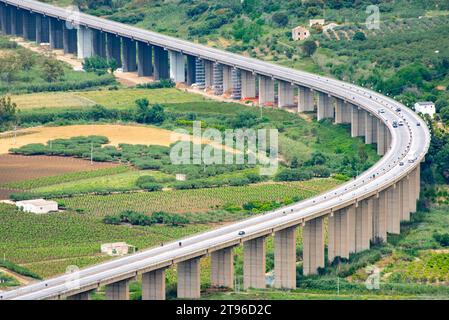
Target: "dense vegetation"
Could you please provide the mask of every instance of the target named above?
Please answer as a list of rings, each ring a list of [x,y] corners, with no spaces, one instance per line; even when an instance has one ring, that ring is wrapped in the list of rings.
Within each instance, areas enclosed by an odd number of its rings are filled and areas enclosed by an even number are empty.
[[[49,53],[41,55],[19,46],[15,43],[10,41],[7,37],[0,36],[0,94],[9,93],[22,93],[52,91],[57,91],[78,90],[98,87],[115,83],[114,77],[108,74],[98,75],[94,73],[87,73],[74,71],[67,65],[55,59],[55,57]]]

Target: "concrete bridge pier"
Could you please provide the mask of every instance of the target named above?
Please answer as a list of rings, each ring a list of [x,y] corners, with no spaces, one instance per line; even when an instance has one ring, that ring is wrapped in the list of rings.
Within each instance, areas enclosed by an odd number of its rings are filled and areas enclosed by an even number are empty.
[[[9,6],[10,15],[11,27],[11,33],[12,35],[16,35],[17,33],[17,11],[18,11],[15,7],[11,6]],[[40,15],[37,16],[41,17]]]
[[[359,135],[359,126],[361,121],[359,121],[359,116],[358,107],[354,105],[350,104],[351,110],[351,137],[358,137]]]
[[[265,274],[266,270],[266,258],[265,237],[262,237],[244,242],[244,268],[243,283],[244,289],[253,288],[265,288],[266,286]]]
[[[374,139],[373,138],[374,134],[374,130],[373,126],[374,118],[370,113],[365,111],[364,113],[365,117],[365,135],[364,133],[365,139],[365,144],[372,144]]]
[[[372,234],[372,218],[373,202],[370,200],[363,200],[356,206],[355,215],[355,253],[361,252],[370,248],[370,241]]]
[[[312,112],[314,111],[314,107],[313,94],[312,90],[307,87],[299,86],[298,87],[298,112]]]
[[[107,33],[106,36],[106,56],[108,61],[110,61],[113,59],[117,62],[117,66],[120,68],[122,67],[121,46],[121,38],[118,36],[114,34]]]
[[[67,22],[63,23],[63,41],[64,53],[67,54],[72,54],[77,55],[77,40],[78,38],[77,31],[76,27]]]
[[[320,92],[318,92],[317,116],[317,121],[324,119],[330,118],[334,118],[334,109],[332,103],[331,97],[326,93]]]
[[[7,35],[11,35],[12,33],[12,18],[14,14],[13,12],[13,8],[12,6],[8,6],[4,9],[6,9],[6,33]]]
[[[346,208],[334,212],[329,216],[328,223],[328,260],[331,264],[335,258],[338,257],[349,259],[349,218],[348,209]]]
[[[122,40],[123,65],[122,68],[123,68],[123,72],[133,72],[137,71],[137,57],[136,42],[132,39],[124,37]]]
[[[87,292],[83,292],[73,295],[67,297],[66,300],[80,301],[83,300],[90,300],[90,297],[91,291],[85,291]]]
[[[338,98],[336,98],[335,109],[335,124],[350,124],[351,122],[351,109],[349,105],[343,100]]]
[[[411,213],[413,213],[417,212],[417,202],[419,198],[419,194],[420,182],[418,179],[418,175],[419,167],[418,167],[411,173],[410,178],[411,176],[410,183],[410,209]]]
[[[147,272],[142,274],[142,300],[165,300],[166,296],[165,269],[164,268],[160,269]]]
[[[275,250],[274,255],[274,285],[276,288],[295,289],[296,287],[296,227],[291,227],[276,232],[274,239]]]
[[[80,25],[77,34],[77,49],[78,47],[77,54],[79,59],[83,59],[88,58],[93,56],[93,33],[91,29]]]
[[[196,83],[198,88],[202,90],[205,89],[206,85],[205,78],[205,71],[204,60],[202,60],[198,58],[199,59],[196,59],[195,73]]]
[[[5,35],[6,33],[7,27],[7,21],[6,14],[7,16],[6,10],[7,12],[7,7],[4,2],[0,3],[0,29],[1,33]]]
[[[325,267],[324,256],[324,227],[323,218],[319,217],[312,220],[306,221],[303,230],[303,274],[308,275],[317,274],[319,268]]]
[[[255,74],[245,70],[241,70],[241,79],[242,99],[253,98],[257,97],[256,96],[256,79]]]
[[[205,84],[206,88],[212,88],[213,84],[213,62],[208,60],[204,60],[204,66],[205,80]]]
[[[57,19],[53,18],[49,18],[50,47],[52,49],[63,49],[63,25],[62,27],[63,22]]]
[[[93,55],[96,56],[107,59],[106,48],[106,35],[103,31],[99,30],[93,30]]]
[[[177,297],[182,298],[193,299],[200,298],[200,257],[196,258],[185,261],[178,263],[177,268],[178,279],[177,286]]]
[[[140,42],[137,42],[138,50],[138,63],[137,61],[138,69],[138,76],[141,77],[149,77],[153,75],[153,53],[152,55],[153,48],[150,44],[142,42],[138,41]]]
[[[378,155],[382,156],[386,153],[385,152],[386,137],[388,129],[386,127],[379,118],[378,120],[377,118],[377,151]]]
[[[169,78],[169,71],[168,56],[168,52],[163,48],[158,46],[154,46],[154,80],[170,79]]]
[[[234,68],[231,71],[231,75],[232,89],[231,98],[235,100],[240,100],[242,97],[242,90],[241,73],[240,69]]]
[[[234,261],[233,248],[231,247],[212,252],[211,255],[211,285],[217,287],[234,288]]]
[[[36,16],[33,12],[24,11],[23,16],[23,38],[29,41],[36,41]]]
[[[230,66],[224,65],[223,66],[223,93],[227,95],[230,95],[232,92],[232,69]]]
[[[108,300],[129,300],[129,279],[125,279],[108,285],[106,285],[105,299]]]
[[[388,204],[387,227],[387,232],[391,234],[400,234],[400,225],[401,211],[398,199],[401,199],[401,194],[402,192],[400,184],[396,184],[387,190],[388,198]]]
[[[260,75],[259,78],[259,105],[273,105],[275,101],[274,84],[274,80],[271,78],[264,76]]]
[[[13,35],[20,36],[24,35],[23,34],[23,11],[20,9],[16,9],[15,8],[14,13],[15,18],[11,19],[14,21],[15,19],[15,25],[13,28]],[[15,26],[15,30],[14,29]]]
[[[197,59],[195,56],[187,55],[187,77],[186,82],[187,80],[187,85],[190,86],[195,83],[196,83],[196,63]]]
[[[35,31],[36,35],[36,40],[35,40],[37,45],[43,43],[42,38],[42,30],[43,16],[39,14],[36,14],[36,27]],[[13,24],[15,24],[14,22]]]
[[[373,197],[373,211],[372,242],[379,243],[387,241],[387,212],[386,203],[387,199],[385,195],[385,191],[381,191],[376,197]]]
[[[213,66],[213,83],[214,95],[220,96],[223,95],[224,90],[223,89],[223,65],[219,63],[214,63]]]
[[[294,106],[295,102],[294,101],[295,87],[292,83],[283,81],[278,81],[278,107],[280,108],[285,107],[289,107]]]
[[[401,182],[402,195],[402,199],[398,199],[402,201],[402,217],[401,221],[409,221],[410,219],[410,191],[410,181],[409,176],[402,178]]]
[[[179,52],[175,51],[169,51],[170,63],[170,78],[176,83],[185,83],[186,81],[185,72],[186,74],[185,67],[185,58],[183,54]]]

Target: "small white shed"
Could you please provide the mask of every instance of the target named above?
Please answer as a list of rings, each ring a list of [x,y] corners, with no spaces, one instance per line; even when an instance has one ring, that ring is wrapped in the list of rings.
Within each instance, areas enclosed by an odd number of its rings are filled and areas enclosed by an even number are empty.
[[[106,243],[101,245],[101,252],[110,256],[120,256],[127,255],[129,252],[130,245],[124,242],[118,242],[114,243]]]
[[[38,214],[44,214],[58,211],[58,203],[54,201],[50,201],[42,199],[33,199],[35,200],[30,200],[20,201],[16,202],[16,206],[25,212],[33,213]]]

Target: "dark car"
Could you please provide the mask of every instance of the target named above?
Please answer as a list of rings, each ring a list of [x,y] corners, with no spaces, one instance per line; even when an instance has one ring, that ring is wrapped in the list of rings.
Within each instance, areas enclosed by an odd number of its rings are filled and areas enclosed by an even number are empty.
[[[245,235],[245,231],[239,231],[238,235],[241,236]]]

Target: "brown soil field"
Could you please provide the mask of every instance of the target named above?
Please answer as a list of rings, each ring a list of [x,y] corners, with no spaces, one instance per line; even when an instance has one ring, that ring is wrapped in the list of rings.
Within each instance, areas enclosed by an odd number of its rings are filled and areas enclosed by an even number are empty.
[[[134,125],[94,125],[75,125],[56,127],[39,127],[29,128],[17,131],[16,139],[11,132],[4,133],[0,135],[0,155],[8,153],[10,148],[16,148],[33,143],[39,143],[46,144],[49,140],[58,139],[65,139],[77,136],[99,135],[108,137],[111,145],[117,146],[121,143],[168,146],[172,143],[189,138],[189,136],[176,134],[172,131],[153,127]],[[220,147],[220,145],[212,143],[213,146]],[[194,139],[195,144],[200,141]],[[203,143],[209,143],[206,139]]]
[[[75,158],[51,156],[26,156],[5,154],[0,156],[0,185],[11,182],[15,182],[42,177],[51,176],[72,172],[95,170],[103,168],[116,166],[119,164],[111,163],[107,163],[95,162],[91,165],[90,161]]]

